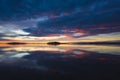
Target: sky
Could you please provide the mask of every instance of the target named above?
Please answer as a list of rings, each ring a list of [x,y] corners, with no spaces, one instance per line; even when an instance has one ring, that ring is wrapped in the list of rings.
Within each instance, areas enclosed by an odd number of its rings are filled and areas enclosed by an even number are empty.
[[[115,41],[120,41],[120,4],[119,6],[120,0],[11,0],[0,0],[0,39],[1,41],[6,40],[18,40],[23,41],[42,42],[54,41],[69,42],[86,42]]]

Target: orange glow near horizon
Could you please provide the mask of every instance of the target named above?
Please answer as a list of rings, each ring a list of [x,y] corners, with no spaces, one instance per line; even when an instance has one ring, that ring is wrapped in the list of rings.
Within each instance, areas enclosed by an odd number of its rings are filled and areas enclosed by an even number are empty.
[[[120,55],[119,52],[120,54],[120,47],[118,46],[112,46],[108,45],[110,46],[104,45],[82,45],[68,44],[62,44],[57,46],[45,44],[27,44],[23,45],[7,45],[3,48],[1,49],[4,51],[9,51],[7,52],[11,51],[15,51],[19,52],[23,51],[21,52],[27,51],[25,52],[30,51],[43,51],[48,52],[46,51],[53,53],[55,52],[57,54],[58,53],[63,54],[67,54],[71,53],[75,50],[82,51],[80,50],[87,51],[95,52],[102,53],[115,54],[114,51],[115,53],[116,51],[116,55]],[[79,52],[78,54],[80,54]]]
[[[59,34],[54,35],[56,34],[52,35],[44,36],[40,37],[30,36],[23,36],[9,37],[3,37],[7,40],[3,41],[5,40],[0,40],[0,43],[16,42],[31,43],[43,43],[54,42],[67,43],[82,42],[100,42],[109,41],[107,42],[112,41],[112,42],[115,41],[120,41],[120,34],[119,36],[120,33],[118,32],[114,33],[102,34],[99,34],[91,36],[80,37],[76,38],[74,37],[70,34],[62,34],[64,35],[61,34],[57,35]],[[83,35],[81,34],[75,34],[78,35]]]

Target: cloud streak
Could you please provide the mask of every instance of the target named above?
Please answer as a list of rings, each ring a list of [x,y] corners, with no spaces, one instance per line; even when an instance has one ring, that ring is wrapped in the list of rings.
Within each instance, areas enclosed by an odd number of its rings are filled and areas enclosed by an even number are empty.
[[[51,0],[53,1],[47,0],[42,0],[44,1],[38,0],[12,1],[7,0],[5,1],[1,0],[0,3],[0,30],[1,28],[0,33],[1,39],[18,40],[18,39],[23,40],[36,40],[34,39],[41,40],[57,40],[68,41],[70,38],[70,41],[83,41],[80,39],[89,39],[85,41],[98,39],[99,42],[102,39],[110,38],[110,40],[118,40],[120,29],[120,18],[119,13],[120,15],[120,9],[119,0],[113,0],[115,1],[109,0],[92,1],[88,0],[71,0],[67,1],[61,0]],[[109,36],[112,34],[114,36]]]
[[[12,36],[25,35],[29,35],[30,33],[24,31],[24,30],[17,28],[4,26],[0,26],[0,34],[7,36]]]

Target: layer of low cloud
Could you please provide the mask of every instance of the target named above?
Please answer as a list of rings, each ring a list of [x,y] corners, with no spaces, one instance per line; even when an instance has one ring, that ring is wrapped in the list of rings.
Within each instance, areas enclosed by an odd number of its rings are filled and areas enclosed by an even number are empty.
[[[24,35],[28,35],[31,34],[21,29],[12,27],[4,26],[0,26],[0,34],[4,36],[15,36]],[[1,35],[1,37],[2,37],[2,36]]]

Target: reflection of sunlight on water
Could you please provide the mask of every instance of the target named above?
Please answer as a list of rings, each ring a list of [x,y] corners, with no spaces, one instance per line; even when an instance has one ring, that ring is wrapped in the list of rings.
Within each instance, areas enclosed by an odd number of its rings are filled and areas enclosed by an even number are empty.
[[[40,45],[34,44],[31,44],[27,45],[13,45],[5,46],[0,48],[0,62],[1,64],[14,65],[30,68],[36,68],[34,69],[45,70],[42,68],[48,69],[48,67],[49,65],[46,66],[37,64],[40,63],[48,64],[49,63],[44,63],[44,61],[56,61],[63,60],[63,62],[67,60],[78,59],[86,59],[86,61],[95,61],[99,60],[101,61],[116,60],[114,61],[118,60],[120,53],[120,47],[118,46],[102,45],[80,45],[68,44],[64,44],[56,46],[49,45],[45,44],[38,44]],[[103,55],[106,54],[107,56]],[[118,57],[118,58],[116,57],[117,55]],[[113,57],[108,57],[111,56]],[[101,53],[103,54],[100,54]]]
[[[108,45],[80,45],[68,44],[64,44],[56,46],[52,46],[45,44],[47,45],[40,45],[42,44],[38,45],[31,44],[30,46],[26,45],[27,46],[22,45],[24,46],[14,46],[6,47],[1,49],[2,51],[10,53],[8,52],[12,51],[21,52],[26,52],[41,51],[45,51],[54,53],[55,52],[64,53],[62,54],[67,53],[71,53],[76,50],[81,50],[95,52],[102,53],[106,53],[111,54],[120,55],[120,46]]]
[[[119,46],[103,45],[80,45],[68,44],[64,44],[56,46],[53,46],[45,44],[38,44],[40,45],[34,44],[31,44],[27,45],[17,45],[19,46],[15,45],[14,47],[14,45],[3,47],[5,48],[0,47],[2,48],[0,49],[2,53],[0,55],[0,59],[6,59],[10,58],[8,59],[15,58],[21,58],[25,56],[33,54],[34,52],[47,53],[52,55],[53,56],[57,56],[55,55],[53,54],[60,54],[64,55],[61,57],[76,57],[80,58],[81,57],[88,56],[88,54],[91,55],[88,53],[92,53],[101,54],[99,53],[105,54],[120,55],[120,48]]]
[[[105,54],[120,55],[120,47],[118,46],[102,45],[80,45],[68,44],[64,44],[56,46],[53,46],[45,44],[43,45],[44,44],[40,45],[42,44],[37,45],[31,44],[28,46],[29,45],[24,46],[26,45],[21,46],[23,45],[17,45],[19,46],[15,45],[15,46],[13,45],[4,47],[3,49],[1,46],[1,50],[2,54],[1,52],[0,57],[1,60],[15,58],[21,58],[25,56],[33,54],[34,52],[47,53],[52,55],[53,56],[57,56],[55,55],[53,54],[60,54],[64,55],[62,57],[71,57],[80,58],[90,55],[89,53],[93,54],[91,53],[101,54],[99,53]],[[60,57],[62,56],[58,56]]]

